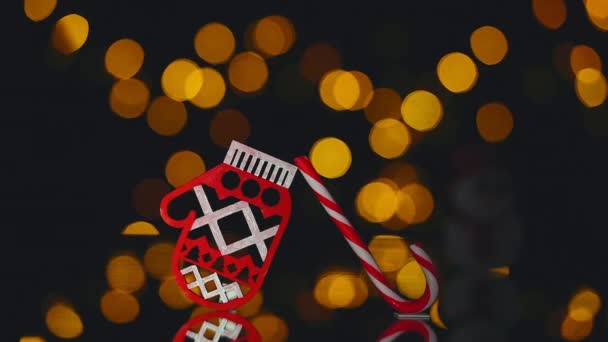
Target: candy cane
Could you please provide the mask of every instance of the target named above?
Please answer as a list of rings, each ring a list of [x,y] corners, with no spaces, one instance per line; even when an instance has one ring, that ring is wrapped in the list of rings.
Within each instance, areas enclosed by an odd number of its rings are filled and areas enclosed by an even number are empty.
[[[394,341],[401,335],[408,332],[415,332],[419,334],[424,337],[424,342],[437,342],[437,337],[433,329],[429,325],[424,322],[420,320],[409,320],[405,320],[397,321],[382,333],[377,340],[377,342],[389,342]]]
[[[354,252],[358,256],[363,267],[369,276],[372,282],[386,302],[390,304],[394,309],[401,313],[417,313],[428,309],[438,297],[438,278],[435,266],[420,244],[411,244],[410,249],[415,259],[421,266],[426,278],[427,285],[424,294],[419,299],[411,301],[402,297],[392,289],[370,252],[367,246],[345,216],[342,210],[332,197],[322,182],[321,178],[315,170],[306,156],[295,157],[295,163],[302,173],[307,183],[312,189],[325,210],[338,228]]]

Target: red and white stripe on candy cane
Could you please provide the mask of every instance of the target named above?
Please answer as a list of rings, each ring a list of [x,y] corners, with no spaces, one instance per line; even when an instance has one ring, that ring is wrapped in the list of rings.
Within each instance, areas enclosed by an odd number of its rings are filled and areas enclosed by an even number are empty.
[[[397,311],[401,313],[418,313],[427,310],[437,299],[439,286],[437,271],[431,259],[420,244],[411,244],[410,249],[415,259],[420,265],[425,275],[427,285],[424,294],[418,300],[409,300],[401,296],[390,286],[370,252],[368,248],[352,225],[345,216],[343,211],[323,184],[320,176],[316,171],[307,157],[302,156],[295,158],[295,163],[303,174],[304,178],[315,194],[325,210],[341,232],[348,243],[361,262],[363,267],[369,276],[372,282],[383,298],[387,302]]]

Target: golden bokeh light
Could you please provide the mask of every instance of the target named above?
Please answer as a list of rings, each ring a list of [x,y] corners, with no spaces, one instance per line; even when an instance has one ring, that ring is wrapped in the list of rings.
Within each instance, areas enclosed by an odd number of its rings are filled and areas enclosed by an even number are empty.
[[[339,69],[335,69],[327,72],[323,75],[319,83],[319,94],[322,102],[330,108],[337,111],[345,110],[345,108],[338,103],[335,94],[336,84],[339,77],[346,73],[346,71]],[[345,82],[349,80],[353,81],[354,77],[348,77],[342,81],[343,87],[349,84]],[[353,84],[359,85],[358,84],[355,79]]]
[[[380,177],[387,178],[394,182],[399,189],[410,183],[411,183],[417,180],[417,172],[414,166],[405,162],[399,161],[391,161],[384,166],[380,173]]]
[[[430,309],[430,318],[431,320],[434,324],[442,329],[447,329],[447,327],[443,321],[439,313],[439,299],[437,299],[432,305]]]
[[[377,179],[363,186],[357,194],[356,199],[356,208],[359,215],[368,221],[374,223],[379,223],[389,220],[395,213],[398,207],[397,190],[396,185],[387,179]]]
[[[412,260],[398,271],[396,279],[397,287],[402,294],[411,299],[419,299],[423,295],[426,288],[426,277],[421,267],[416,260]]]
[[[164,279],[161,284],[158,292],[161,299],[163,303],[167,306],[172,309],[179,310],[186,309],[194,304],[179,287],[176,282],[174,277],[171,276]]]
[[[183,58],[172,61],[164,70],[161,77],[161,86],[166,96],[176,101],[183,101],[192,99],[198,94],[203,84],[203,74],[200,68],[194,61],[184,58]]]
[[[146,272],[152,277],[159,280],[162,280],[171,275],[172,265],[172,258],[175,245],[170,242],[157,242],[147,249],[144,255],[144,267]]]
[[[605,102],[608,88],[606,79],[602,72],[593,68],[584,68],[576,74],[576,87],[575,85],[576,94],[580,101],[587,107],[597,107]]]
[[[113,291],[108,291],[102,296],[100,304],[102,315],[108,320],[114,323],[123,324],[131,322],[135,320],[139,314],[140,310],[140,306],[138,301],[132,294],[115,290]]]
[[[402,99],[398,92],[390,88],[378,88],[373,90],[370,101],[364,109],[364,113],[367,120],[372,124],[382,119],[388,118],[397,119],[397,120],[401,119],[401,111]]]
[[[125,227],[121,234],[124,235],[150,236],[157,236],[160,234],[156,227],[152,224],[148,222],[144,221],[137,221],[129,224]]]
[[[135,40],[125,38],[116,41],[107,49],[104,60],[106,71],[116,78],[121,79],[127,79],[132,77],[138,73],[142,66],[144,61],[144,51],[141,45]]]
[[[362,72],[358,71],[353,71],[349,72],[356,78],[358,90],[358,96],[355,102],[351,107],[345,107],[352,111],[361,110],[367,107],[371,101],[373,94],[373,86],[371,81],[367,75]]]
[[[443,108],[439,99],[431,92],[424,90],[416,90],[406,96],[401,105],[400,109],[402,117],[406,124],[418,131],[428,131],[437,127],[443,117]]]
[[[564,0],[532,0],[532,6],[533,12],[536,18],[540,24],[547,28],[555,30],[561,27],[564,23],[566,19],[567,15],[567,8]]]
[[[593,328],[593,320],[578,321],[567,315],[561,325],[561,337],[567,341],[577,342],[583,340],[589,336]]]
[[[122,118],[131,119],[139,117],[143,114],[148,106],[150,99],[150,92],[147,85],[143,81],[136,79],[125,79],[116,81],[112,87],[110,93],[110,107],[113,112]]]
[[[409,249],[405,241],[402,237],[393,235],[376,235],[371,241],[369,245],[369,250],[380,268],[383,272],[388,273],[398,271],[410,261],[411,257]]]
[[[358,307],[364,303],[368,297],[368,287],[364,280],[356,274],[352,272],[332,271],[323,274],[317,279],[313,293],[314,298],[317,303],[322,306],[330,309],[343,308],[353,308]]]
[[[235,38],[231,30],[224,24],[217,22],[213,22],[206,24],[197,31],[194,40],[194,46],[198,56],[205,61],[211,64],[219,64],[227,62],[234,52],[236,44]]]
[[[134,188],[132,194],[132,200],[135,211],[144,218],[151,220],[155,220],[160,219],[160,212],[159,208],[162,197],[163,197],[173,189],[164,180],[156,178],[146,178],[137,183]]]
[[[384,158],[388,159],[392,159],[400,157],[406,152],[411,143],[411,136],[409,131],[405,124],[398,120],[390,118],[377,121],[370,130],[369,139],[370,146],[375,153]]]
[[[47,18],[52,14],[55,9],[57,4],[57,0],[24,0],[24,11],[26,16],[31,20],[37,22],[41,21]]]
[[[510,267],[508,266],[502,266],[498,267],[495,267],[490,269],[490,273],[497,276],[504,277],[508,277],[510,274]]]
[[[571,313],[577,310],[583,309],[586,310],[593,316],[597,314],[601,307],[601,299],[598,293],[594,290],[589,288],[584,288],[586,289],[579,290],[570,300],[568,307],[568,311]]]
[[[45,320],[47,327],[52,334],[63,339],[72,339],[78,337],[83,333],[84,328],[80,317],[76,311],[70,306],[66,304],[58,303],[50,307],[46,313]]]
[[[251,319],[251,323],[258,332],[263,342],[285,342],[288,338],[289,332],[287,324],[284,320],[277,316],[273,314],[267,313],[262,314],[258,315]]]
[[[409,224],[416,224],[424,222],[431,216],[434,208],[434,200],[430,190],[423,185],[417,182],[412,182],[401,188],[397,193],[397,199],[398,203],[396,213],[400,219]]]
[[[233,140],[243,143],[246,141],[250,134],[250,125],[246,115],[235,109],[226,109],[217,112],[211,121],[210,126],[210,136],[213,143],[219,146],[228,148],[230,144]]]
[[[573,75],[576,75],[580,71],[586,68],[592,68],[601,71],[602,69],[602,63],[601,59],[599,55],[592,47],[585,45],[575,45],[570,51],[570,65]]]
[[[466,92],[472,89],[478,80],[478,70],[473,60],[465,54],[458,52],[451,52],[442,57],[437,66],[437,74],[440,81],[445,88],[454,93],[461,93]]]
[[[300,60],[299,67],[301,75],[307,80],[316,84],[316,83],[320,81],[324,74],[325,74],[331,70],[340,69],[342,66],[342,61],[341,56],[338,50],[330,44],[323,42],[319,42],[308,47],[304,52]]]
[[[226,91],[226,85],[223,77],[216,69],[205,67],[201,69],[204,81],[199,91],[190,101],[194,105],[200,108],[205,109],[216,107],[223,99]]]
[[[487,65],[495,65],[501,62],[506,56],[508,49],[508,42],[506,37],[502,31],[495,27],[491,26],[484,26],[475,30],[470,37],[470,44],[474,54],[478,60]]]
[[[160,135],[167,136],[172,136],[178,134],[185,127],[187,120],[187,113],[186,108],[182,102],[179,102],[165,96],[158,96],[151,102],[147,112],[146,120],[149,127],[155,132]]]
[[[268,79],[268,68],[266,63],[262,57],[256,53],[247,51],[248,52],[242,52],[234,56],[230,62],[228,68],[228,78],[230,83],[235,89],[244,93],[250,93],[258,91],[264,87]]]
[[[295,30],[290,20],[284,16],[272,15],[258,20],[253,27],[252,36],[253,43],[256,49],[262,54],[270,57],[282,54],[288,51],[295,41]]]
[[[24,336],[19,339],[19,342],[46,342],[46,341],[43,337],[37,336]]]
[[[144,286],[145,280],[145,275],[143,267],[138,259],[130,255],[120,255],[111,258],[106,267],[106,278],[111,289],[119,290],[130,293],[139,290]]]
[[[72,54],[81,48],[87,40],[89,32],[89,23],[85,18],[77,14],[69,14],[58,20],[55,25],[52,32],[51,42],[54,49],[60,53],[66,55]]]
[[[503,141],[509,136],[514,126],[512,113],[503,103],[497,102],[493,102],[482,105],[478,110],[476,118],[476,123],[478,131],[483,140],[491,143],[495,143]]]
[[[176,188],[186,183],[205,172],[206,168],[204,161],[196,152],[186,150],[176,152],[170,156],[166,163],[165,169],[165,173],[167,181]]]
[[[316,141],[310,149],[309,158],[316,171],[322,176],[326,178],[338,178],[344,175],[350,168],[352,161],[352,156],[349,146],[343,141],[334,137],[326,137]]]
[[[263,304],[263,295],[261,290],[256,292],[254,296],[248,301],[240,306],[236,308],[238,314],[244,317],[251,317],[259,312]]]
[[[590,21],[594,27],[601,31],[608,31],[608,6],[605,1],[599,0],[584,0],[583,2],[585,6],[586,12]]]

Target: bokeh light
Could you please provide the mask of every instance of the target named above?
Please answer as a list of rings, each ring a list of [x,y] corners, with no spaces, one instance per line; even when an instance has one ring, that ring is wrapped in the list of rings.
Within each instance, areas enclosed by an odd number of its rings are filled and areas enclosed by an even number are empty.
[[[111,289],[120,290],[130,293],[138,290],[142,288],[145,282],[145,275],[144,270],[140,262],[136,257],[129,255],[119,255],[110,259],[106,268],[106,278]]]
[[[432,305],[430,309],[430,318],[431,320],[434,324],[442,329],[447,329],[447,327],[443,321],[439,313],[439,305],[440,301],[438,298]]]
[[[400,157],[406,152],[411,143],[411,136],[409,131],[405,124],[398,120],[390,118],[377,121],[370,130],[369,139],[369,143],[372,150],[381,157],[388,159],[392,159]]]
[[[68,14],[57,21],[53,29],[51,41],[53,48],[60,53],[66,55],[72,54],[81,48],[87,40],[89,32],[89,23],[85,18],[77,14]]]
[[[352,72],[346,71],[339,74],[336,79],[332,90],[333,92],[333,96],[338,106],[345,109],[352,109],[359,98],[361,94],[361,89],[360,91],[358,80]]]
[[[440,81],[445,88],[454,93],[462,93],[471,90],[478,80],[478,70],[473,60],[465,54],[458,52],[453,52],[447,54],[441,58],[437,66],[437,74]]]
[[[437,127],[443,116],[443,108],[439,99],[431,92],[424,90],[416,90],[407,95],[403,101],[400,109],[402,117],[406,124],[418,131],[428,131]]]
[[[402,237],[393,235],[378,235],[373,238],[369,244],[369,249],[376,262],[382,271],[386,273],[394,272],[399,270],[405,266],[411,258],[409,249],[405,241]]]
[[[431,216],[434,208],[434,200],[431,191],[423,185],[417,182],[412,182],[401,188],[397,193],[397,197],[398,205],[396,209],[396,214],[400,219],[409,224],[416,224],[424,222]]]
[[[345,308],[354,308],[360,306],[367,300],[368,294],[367,284],[356,274],[352,272],[340,271],[331,271],[323,274],[317,279],[313,294],[315,299],[320,305],[330,309]]]
[[[102,315],[108,320],[114,323],[123,324],[134,321],[139,314],[140,310],[140,306],[138,301],[132,294],[120,291],[113,290],[107,292],[102,296],[100,304]]]
[[[203,84],[203,74],[200,68],[193,60],[182,58],[171,62],[164,70],[161,77],[161,85],[164,93],[170,98],[176,101],[183,101],[192,99],[198,94]]]
[[[148,222],[144,221],[137,221],[129,224],[125,227],[121,234],[124,235],[152,236],[156,236],[160,234],[156,227],[152,224]]]
[[[600,0],[584,0],[583,2],[585,6],[586,12],[590,21],[594,27],[601,31],[608,31],[608,7],[604,1]]]
[[[502,266],[498,267],[495,267],[490,269],[490,273],[497,276],[504,277],[508,277],[510,274],[510,267],[508,266]]]
[[[78,337],[83,333],[84,327],[80,317],[73,307],[62,303],[58,303],[51,306],[46,313],[45,320],[47,327],[52,334],[63,339],[72,339]]]
[[[338,103],[335,94],[335,90],[338,78],[347,72],[340,69],[335,69],[327,72],[323,75],[319,83],[319,94],[322,102],[330,108],[337,111],[345,110],[345,108]],[[347,77],[346,79],[342,81],[344,87],[348,85],[346,81],[350,79],[352,81],[354,79],[354,83],[351,82],[351,86],[355,87],[356,81],[357,80],[353,78]]]
[[[132,77],[138,73],[142,66],[144,61],[144,51],[141,45],[135,40],[124,38],[117,41],[110,45],[106,52],[104,61],[107,72],[116,78],[121,79],[127,79]]]
[[[277,15],[273,15],[262,18],[255,23],[252,33],[252,41],[257,51],[266,56],[273,57],[285,53],[291,48],[295,40],[295,30],[290,20],[283,16]]]
[[[165,96],[158,96],[152,100],[148,109],[146,119],[148,126],[155,132],[160,135],[167,136],[172,136],[178,134],[185,126],[187,122],[187,113],[186,108],[182,102],[177,101]]]
[[[595,316],[601,308],[601,299],[599,295],[595,290],[589,288],[585,288],[576,292],[574,296],[571,298],[568,306],[568,310],[570,314],[578,310],[584,309],[588,311],[591,316]]]
[[[230,62],[228,68],[228,78],[230,83],[235,89],[244,93],[250,93],[258,91],[264,87],[268,79],[268,68],[266,63],[261,56],[253,52],[248,51],[246,52],[242,52],[234,56]]]
[[[194,45],[197,55],[205,61],[211,64],[219,64],[227,62],[234,52],[236,44],[234,35],[230,29],[224,24],[217,22],[213,22],[206,24],[197,31],[194,40]]]
[[[175,244],[168,242],[157,242],[147,249],[144,255],[144,267],[146,272],[152,277],[159,280],[162,280],[171,275],[172,265],[172,258],[175,247]]]
[[[511,112],[503,103],[497,102],[491,102],[480,107],[477,113],[476,122],[479,134],[486,142],[494,143],[504,141],[510,134],[513,128],[513,117]]]
[[[263,303],[263,295],[261,290],[256,292],[254,296],[248,301],[240,306],[236,308],[238,314],[244,317],[250,317],[258,313],[262,307]]]
[[[561,27],[564,23],[567,17],[567,8],[564,0],[532,0],[532,6],[533,12],[536,18],[540,24],[547,28],[555,30]]]
[[[39,336],[24,336],[19,339],[19,342],[46,342],[46,341],[43,337]]]
[[[344,141],[334,137],[326,137],[316,141],[310,149],[309,158],[316,171],[322,176],[326,178],[337,178],[343,176],[350,168],[352,161],[352,157],[350,149]]]
[[[367,75],[357,70],[350,72],[355,78],[357,82],[358,94],[357,98],[354,104],[347,108],[352,111],[361,110],[367,107],[372,99],[373,93],[373,85],[370,79]]]
[[[223,76],[216,70],[209,67],[201,68],[204,81],[199,91],[190,101],[194,105],[200,108],[205,109],[216,107],[223,99],[226,91],[226,86]]]
[[[508,42],[506,37],[502,31],[495,27],[491,26],[484,26],[477,29],[471,34],[470,41],[471,49],[478,60],[487,65],[495,65],[501,62],[506,56],[508,49]]]
[[[267,342],[282,342],[287,341],[289,333],[288,327],[286,322],[282,319],[274,314],[268,313],[257,315],[251,319],[251,323],[258,332],[260,336],[262,341]]]
[[[238,142],[245,143],[250,134],[250,126],[249,121],[245,115],[236,109],[225,109],[216,113],[210,123],[210,136],[213,143],[219,146],[228,148],[230,144],[233,140]]]
[[[179,287],[176,282],[175,278],[171,276],[164,279],[160,285],[158,292],[161,299],[163,303],[167,306],[172,309],[179,310],[186,309],[194,304]]]
[[[394,215],[398,207],[397,188],[393,182],[387,179],[377,179],[363,186],[356,195],[356,208],[359,215],[368,221],[374,223],[378,223],[386,221]]]
[[[373,90],[371,97],[371,99],[368,104],[364,109],[364,113],[367,120],[372,124],[382,119],[388,118],[397,119],[397,120],[401,119],[401,113],[402,99],[398,92],[390,88],[378,88]]]
[[[26,16],[31,20],[37,22],[41,21],[47,18],[52,14],[55,9],[57,4],[57,0],[24,0],[24,11]]]
[[[578,321],[567,315],[561,326],[561,337],[567,341],[581,341],[589,336],[593,328],[593,320]]]
[[[172,190],[169,184],[161,179],[153,178],[146,178],[136,184],[133,190],[132,197],[133,206],[138,214],[147,219],[152,220],[160,219],[160,213],[159,209],[161,200],[166,194]]]
[[[584,68],[576,74],[576,84],[575,86],[576,94],[580,101],[582,103],[587,107],[596,107],[602,104],[606,99],[608,86],[606,79],[602,72],[593,68]]]
[[[143,81],[136,79],[126,79],[116,81],[112,87],[110,93],[110,97],[109,101],[112,112],[123,118],[130,119],[136,118],[142,115],[148,106],[150,99],[150,92],[147,85]]]
[[[396,278],[397,287],[402,294],[411,299],[419,299],[423,295],[426,288],[426,277],[421,267],[417,261],[413,260],[409,262],[398,271]]]
[[[405,162],[401,161],[391,161],[385,165],[382,169],[380,173],[380,177],[387,178],[394,182],[399,189],[410,183],[417,181],[417,172],[415,167]]]
[[[178,187],[186,183],[205,172],[206,168],[204,161],[196,152],[186,150],[176,152],[170,156],[166,163],[165,170],[165,174],[168,182],[175,187]]]
[[[307,48],[302,55],[299,65],[299,69],[302,76],[307,80],[316,84],[316,83],[320,81],[324,74],[325,74],[331,70],[340,69],[342,66],[342,59],[338,50],[327,42],[320,42],[312,45]]]
[[[601,71],[602,69],[602,63],[601,59],[599,55],[592,47],[585,45],[576,45],[571,49],[570,54],[570,65],[573,75],[575,75],[580,71],[586,68],[592,68]]]

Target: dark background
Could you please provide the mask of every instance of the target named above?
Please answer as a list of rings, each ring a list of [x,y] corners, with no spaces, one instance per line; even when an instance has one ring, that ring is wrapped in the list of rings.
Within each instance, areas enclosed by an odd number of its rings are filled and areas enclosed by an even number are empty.
[[[14,6],[4,24],[0,138],[3,181],[2,239],[6,256],[2,259],[9,325],[17,335],[39,333],[54,341],[44,324],[45,304],[57,297],[70,298],[82,316],[86,332],[79,340],[168,340],[186,320],[190,311],[172,311],[159,301],[153,283],[142,292],[140,317],[133,323],[118,327],[103,318],[97,304],[106,286],[104,269],[109,256],[120,250],[132,250],[142,254],[153,239],[120,236],[125,224],[140,218],[132,207],[132,188],[146,177],[163,178],[166,158],[179,148],[200,152],[209,168],[221,162],[226,150],[211,143],[207,127],[214,111],[189,110],[189,122],[182,134],[169,138],[155,135],[142,119],[123,120],[110,111],[107,100],[112,81],[102,68],[105,49],[118,38],[135,38],[144,48],[147,56],[139,76],[149,83],[153,96],[161,93],[159,79],[164,67],[176,57],[197,58],[192,45],[194,34],[205,22],[220,21],[231,27],[239,43],[249,22],[270,14],[283,14],[293,21],[298,38],[289,53],[269,60],[270,82],[265,92],[253,98],[241,98],[230,92],[218,108],[237,107],[248,116],[252,129],[247,144],[286,161],[307,152],[318,138],[330,135],[344,139],[353,151],[353,163],[346,176],[326,182],[366,238],[388,231],[357,219],[353,207],[355,192],[378,173],[385,161],[372,152],[367,141],[370,125],[360,112],[333,112],[322,104],[311,85],[309,100],[290,105],[274,96],[276,71],[298,61],[306,46],[325,40],[340,49],[344,68],[365,71],[377,87],[395,87],[402,95],[421,86],[433,90],[444,100],[446,114],[443,122],[402,158],[422,169],[436,200],[436,211],[429,224],[399,233],[409,241],[423,241],[437,259],[446,284],[455,273],[442,250],[441,232],[450,211],[448,189],[460,176],[453,157],[454,151],[483,148],[491,160],[512,175],[513,206],[524,226],[524,239],[518,259],[512,261],[510,281],[523,305],[515,323],[504,326],[509,340],[559,340],[547,336],[547,318],[563,309],[578,286],[588,285],[606,294],[605,200],[608,172],[604,162],[606,138],[587,128],[588,112],[576,97],[572,80],[562,80],[553,65],[553,50],[559,43],[588,44],[606,57],[605,35],[592,27],[580,2],[568,1],[568,19],[557,31],[546,30],[534,18],[529,1],[377,2],[334,4],[305,1],[264,4],[244,2],[158,2],[138,1],[60,1],[52,16],[39,24],[26,19],[21,6]],[[357,261],[299,176],[291,188],[294,204],[291,222],[265,284],[266,307],[289,323],[290,340],[374,340],[392,321],[392,310],[375,297],[358,309],[338,312],[332,321],[312,325],[298,319],[288,298],[298,289],[311,288],[320,269],[329,264],[357,267]],[[470,54],[469,37],[473,30],[482,25],[498,26],[509,39],[509,51],[504,61],[493,68],[478,63],[480,78],[472,92],[450,96],[437,81],[434,71],[440,57],[454,50]],[[71,12],[88,18],[91,30],[85,47],[66,60],[54,61],[49,38],[54,21]],[[479,105],[494,100],[504,101],[514,114],[514,132],[504,143],[489,146],[477,136],[474,116]],[[526,70],[536,67],[547,69],[549,77],[531,86],[526,82]],[[600,311],[590,340],[607,336],[605,309]],[[395,32],[392,50],[385,50],[375,34]],[[161,238],[175,240],[178,234],[158,220]],[[469,321],[444,317],[453,332]],[[440,340],[454,338],[449,331],[440,333]]]

